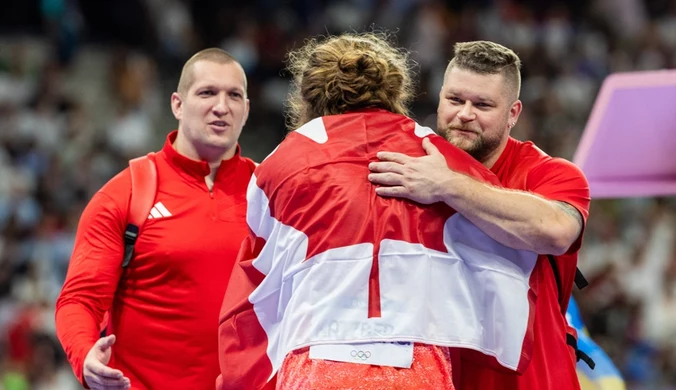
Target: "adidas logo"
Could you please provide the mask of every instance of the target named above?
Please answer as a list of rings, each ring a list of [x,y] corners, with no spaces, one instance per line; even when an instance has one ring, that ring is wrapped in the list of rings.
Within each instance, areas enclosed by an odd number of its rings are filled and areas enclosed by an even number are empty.
[[[152,207],[150,211],[150,216],[149,214],[148,219],[154,219],[173,216],[161,202],[158,202]]]

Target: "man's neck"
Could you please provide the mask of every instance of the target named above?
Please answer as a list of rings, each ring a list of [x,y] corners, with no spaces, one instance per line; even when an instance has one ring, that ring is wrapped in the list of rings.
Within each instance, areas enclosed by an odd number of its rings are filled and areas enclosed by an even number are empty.
[[[210,174],[205,177],[205,182],[210,192],[211,190],[212,192],[214,184],[215,176],[214,174]]]
[[[175,150],[180,154],[188,158],[199,161],[206,161],[212,169],[212,172],[219,167],[222,161],[230,159],[234,157],[237,151],[237,145],[231,148],[226,150],[214,148],[204,148],[199,149],[192,144],[186,139],[181,136],[180,129],[178,134],[172,145]]]
[[[227,151],[227,152],[218,154],[214,156],[207,156],[199,154],[196,150],[188,145],[184,145],[177,140],[172,145],[177,152],[182,155],[191,159],[199,161],[206,161],[210,168],[210,173],[205,177],[205,181],[208,188],[212,190],[218,170],[223,160],[224,161],[233,158],[236,153],[236,149]]]
[[[504,151],[506,147],[509,137],[506,137],[504,141],[500,144],[501,145],[492,152],[487,158],[480,162],[484,165],[485,166],[486,166],[489,170],[493,168],[493,167],[500,157]]]
[[[210,172],[206,177],[205,175],[205,180],[206,184],[210,191],[214,188],[213,187],[218,170],[220,166],[220,162],[218,163],[209,163],[210,171]]]

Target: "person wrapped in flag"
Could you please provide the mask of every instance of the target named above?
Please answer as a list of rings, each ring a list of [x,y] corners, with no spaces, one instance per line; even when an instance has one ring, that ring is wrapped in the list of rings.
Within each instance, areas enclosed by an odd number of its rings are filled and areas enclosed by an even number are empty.
[[[243,243],[223,301],[219,327],[219,353],[221,372],[216,389],[250,389],[273,388],[291,389],[453,389],[455,346],[478,351],[506,372],[523,372],[531,355],[534,296],[530,292],[529,278],[538,256],[532,252],[512,249],[495,241],[444,203],[424,205],[406,200],[378,197],[366,175],[379,150],[392,150],[414,156],[425,155],[424,145],[436,145],[451,168],[484,182],[499,186],[496,176],[474,158],[406,116],[412,95],[412,82],[406,53],[394,48],[383,36],[355,33],[311,41],[289,56],[289,68],[295,80],[289,103],[289,126],[293,131],[257,168],[247,190],[247,221],[250,233]]]

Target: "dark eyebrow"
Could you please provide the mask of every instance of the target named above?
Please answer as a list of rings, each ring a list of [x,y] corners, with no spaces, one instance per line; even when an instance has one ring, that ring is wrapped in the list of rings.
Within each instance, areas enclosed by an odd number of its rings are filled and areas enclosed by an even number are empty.
[[[222,89],[218,86],[213,84],[205,84],[196,88],[196,91],[209,90],[218,90]],[[239,86],[234,86],[236,87],[229,87],[221,88],[224,90],[228,92],[228,93],[237,92],[243,94],[245,93],[243,88]]]
[[[446,96],[451,96],[460,98],[464,100],[470,100],[476,102],[484,103],[488,103],[494,105],[497,103],[495,101],[489,98],[481,96],[471,96],[469,99],[461,93],[456,93],[458,92],[450,90],[446,92]]]
[[[478,97],[477,101],[479,102],[486,103],[495,104],[495,102],[491,99],[490,98]]]
[[[207,89],[215,89],[215,87],[213,85],[209,84],[204,84],[206,85],[199,86],[194,90],[199,91]]]

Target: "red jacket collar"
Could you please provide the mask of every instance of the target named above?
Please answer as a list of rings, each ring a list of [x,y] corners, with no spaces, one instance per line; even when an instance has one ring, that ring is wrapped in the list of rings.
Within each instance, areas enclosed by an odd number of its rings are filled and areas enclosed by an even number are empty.
[[[167,157],[171,164],[179,168],[192,176],[202,179],[210,173],[210,169],[209,164],[205,161],[194,160],[178,153],[173,146],[179,131],[175,130],[168,134],[162,150]],[[235,154],[232,158],[222,161],[217,173],[216,180],[233,169],[241,158],[239,145],[237,145]]]

